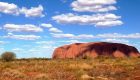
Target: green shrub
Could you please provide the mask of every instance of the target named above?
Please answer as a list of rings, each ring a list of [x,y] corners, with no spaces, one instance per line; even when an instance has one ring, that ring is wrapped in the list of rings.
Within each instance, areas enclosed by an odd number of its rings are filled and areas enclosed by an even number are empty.
[[[16,57],[15,53],[11,52],[4,52],[3,54],[2,52],[1,59],[8,62],[9,61],[11,61],[15,59]]]

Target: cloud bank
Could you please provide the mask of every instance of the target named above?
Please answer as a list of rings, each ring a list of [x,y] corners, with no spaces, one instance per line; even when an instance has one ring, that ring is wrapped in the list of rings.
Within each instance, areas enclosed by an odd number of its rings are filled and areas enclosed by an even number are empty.
[[[106,12],[114,10],[118,10],[117,9],[115,6],[111,6],[116,3],[116,0],[78,0],[73,2],[72,1],[71,7],[72,5],[72,9],[75,11],[82,12]]]
[[[66,14],[63,14],[52,17],[53,19],[54,20],[55,20],[59,23],[65,23],[63,24],[67,23],[78,24],[76,23],[81,24],[90,25],[94,25],[98,27],[99,26],[100,27],[113,26],[122,25],[123,23],[123,22],[119,20],[117,20],[121,18],[121,16],[118,16],[114,14],[109,13],[103,14],[98,14],[94,15],[96,14],[90,15],[81,15],[81,16],[70,13]]]
[[[46,16],[43,14],[43,10],[44,10],[42,5],[40,5],[37,7],[32,7],[29,9],[28,9],[25,7],[20,8],[20,7],[13,3],[1,2],[0,3],[0,13],[3,13],[13,15],[18,15],[22,14],[26,16],[24,17],[42,17]]]
[[[42,38],[40,36],[34,35],[16,35],[12,33],[8,33],[8,35],[3,37],[6,38],[15,39],[22,40],[36,40]]]
[[[59,23],[72,24],[93,25],[97,27],[109,27],[122,25],[124,23],[120,20],[121,18],[121,16],[118,16],[114,14],[109,12],[109,11],[116,10],[118,9],[114,6],[112,5],[117,3],[116,0],[77,0],[73,2],[72,2],[71,6],[73,11],[82,12],[89,12],[94,14],[90,15],[86,15],[88,14],[82,15],[71,13],[69,13],[57,15],[52,17],[52,19]]]
[[[37,26],[30,24],[19,25],[15,24],[5,24],[3,27],[4,29],[10,32],[43,32],[43,29]]]

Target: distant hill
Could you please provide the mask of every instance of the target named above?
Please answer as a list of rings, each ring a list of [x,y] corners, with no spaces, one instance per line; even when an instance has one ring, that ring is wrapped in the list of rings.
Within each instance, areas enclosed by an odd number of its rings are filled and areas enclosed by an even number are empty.
[[[101,42],[90,42],[88,43],[76,43],[68,45],[66,45],[59,47],[55,49],[52,57],[53,59],[58,58],[83,58],[88,57],[93,58],[101,56],[116,57],[139,57],[140,55],[138,51],[135,47],[124,44],[118,43]]]

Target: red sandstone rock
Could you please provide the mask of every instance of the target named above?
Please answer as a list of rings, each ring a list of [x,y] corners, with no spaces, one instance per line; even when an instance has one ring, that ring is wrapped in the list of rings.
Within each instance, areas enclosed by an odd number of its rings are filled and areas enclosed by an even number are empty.
[[[84,58],[86,56],[93,58],[100,56],[104,56],[119,57],[139,57],[140,55],[138,51],[135,47],[124,44],[119,43],[115,43],[101,42],[92,42],[88,43],[78,43],[67,45],[60,47],[56,48],[54,52],[52,57],[53,59],[58,58],[63,58],[61,59],[68,58]]]

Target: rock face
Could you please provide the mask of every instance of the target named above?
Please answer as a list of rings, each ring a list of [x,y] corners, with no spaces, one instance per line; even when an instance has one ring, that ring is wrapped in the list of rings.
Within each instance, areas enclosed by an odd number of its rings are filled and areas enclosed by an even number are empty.
[[[65,45],[61,47],[59,47],[55,49],[52,57],[53,59],[58,58],[80,58],[89,57],[94,58],[100,56],[104,56],[119,57],[139,57],[140,55],[138,51],[135,47],[119,43],[115,43],[101,42],[91,42],[89,43],[76,43],[68,45]]]

